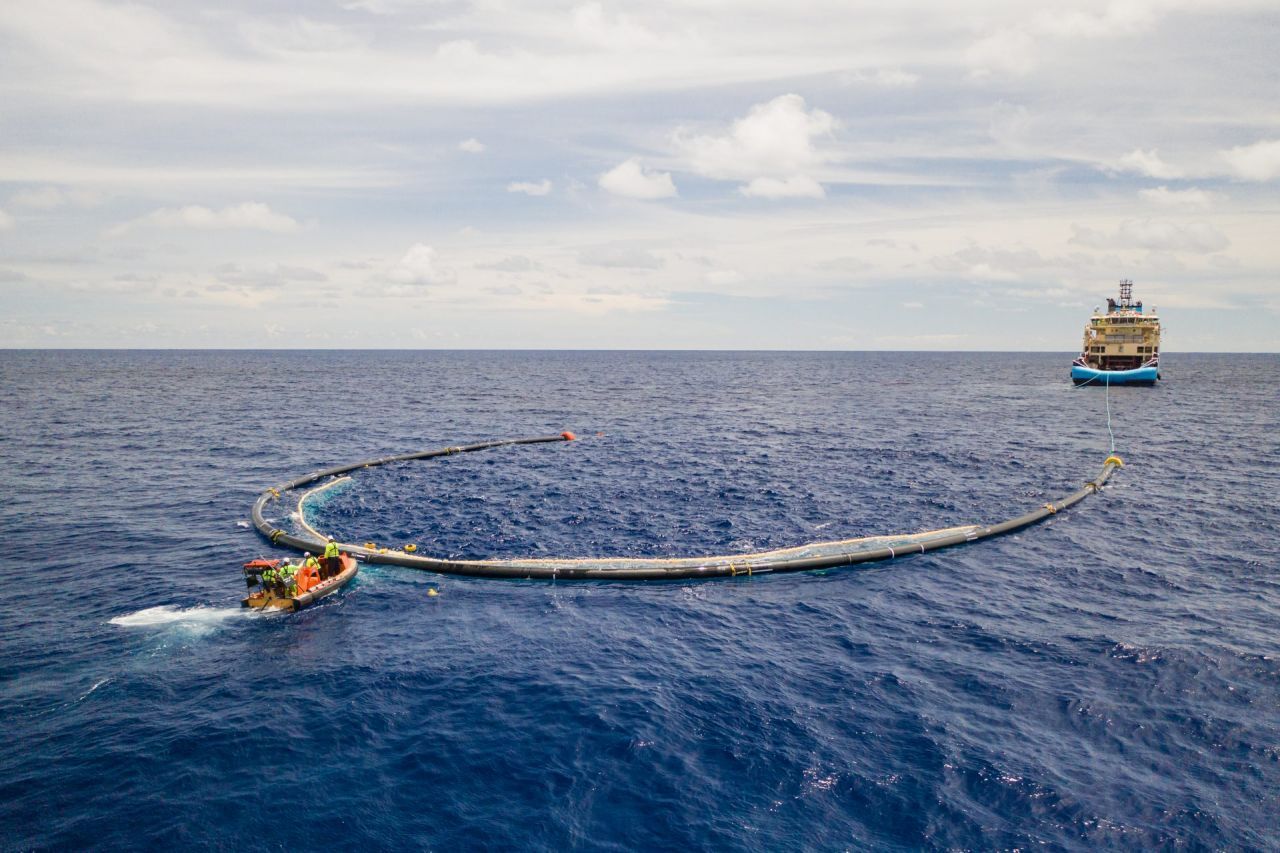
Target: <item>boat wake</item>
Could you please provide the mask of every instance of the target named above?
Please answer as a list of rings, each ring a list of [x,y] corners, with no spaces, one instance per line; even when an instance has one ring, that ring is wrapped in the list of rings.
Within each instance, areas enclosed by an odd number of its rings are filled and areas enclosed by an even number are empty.
[[[163,605],[143,609],[132,613],[115,617],[109,620],[110,624],[128,628],[144,628],[161,626],[176,626],[199,630],[213,628],[231,619],[245,618],[255,616],[254,612],[238,607],[222,607],[200,606],[184,608],[172,605]]]

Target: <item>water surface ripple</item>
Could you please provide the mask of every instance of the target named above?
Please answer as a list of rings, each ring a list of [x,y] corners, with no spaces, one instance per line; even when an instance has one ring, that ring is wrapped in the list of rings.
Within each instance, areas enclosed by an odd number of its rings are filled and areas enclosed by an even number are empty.
[[[7,352],[0,352],[0,521],[12,559],[0,606],[0,844],[4,849],[109,847],[532,849],[1275,849],[1280,810],[1280,555],[1274,538],[1280,490],[1280,358],[1170,354],[1160,387],[1109,391],[1122,470],[1103,493],[1031,530],[977,545],[848,570],[694,583],[534,583],[445,578],[393,567],[367,567],[344,593],[292,617],[241,614],[239,562],[272,551],[244,522],[261,488],[323,466],[412,449],[574,429],[585,441],[497,450],[370,470],[317,501],[314,521],[345,535],[457,557],[647,556],[744,551],[1009,518],[1094,477],[1107,453],[1103,389],[1071,389],[1066,355],[970,354],[379,352]]]

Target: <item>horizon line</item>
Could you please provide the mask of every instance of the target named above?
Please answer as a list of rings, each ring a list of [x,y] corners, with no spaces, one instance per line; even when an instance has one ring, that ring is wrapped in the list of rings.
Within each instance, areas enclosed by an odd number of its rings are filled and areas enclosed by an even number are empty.
[[[586,347],[142,347],[120,346],[46,347],[17,347],[0,345],[0,352],[470,352],[602,352],[625,353],[825,353],[925,353],[948,354],[1072,354],[1075,350],[1045,350],[911,349],[799,349],[682,348],[678,347],[650,348]],[[1181,355],[1280,355],[1280,350],[1187,350],[1173,353]]]

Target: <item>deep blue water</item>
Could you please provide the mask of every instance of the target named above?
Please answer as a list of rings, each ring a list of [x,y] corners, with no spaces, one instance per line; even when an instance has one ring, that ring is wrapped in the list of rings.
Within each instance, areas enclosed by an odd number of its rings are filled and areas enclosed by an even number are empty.
[[[0,528],[9,557],[0,594],[0,838],[3,849],[110,847],[529,849],[1280,849],[1280,505],[1280,357],[1170,354],[1158,388],[1072,389],[1067,354],[15,352],[0,352]],[[1098,473],[1109,448],[1107,402],[1124,468],[1105,492],[1021,535],[860,568],[809,574],[663,584],[509,582],[446,578],[391,567],[365,567],[353,586],[300,615],[255,617],[238,610],[240,562],[272,549],[244,524],[259,490],[310,470],[381,454],[572,429],[583,442],[501,449],[368,471],[317,502],[312,521],[348,537],[464,557],[677,554],[754,549],[1007,518],[1064,494]]]

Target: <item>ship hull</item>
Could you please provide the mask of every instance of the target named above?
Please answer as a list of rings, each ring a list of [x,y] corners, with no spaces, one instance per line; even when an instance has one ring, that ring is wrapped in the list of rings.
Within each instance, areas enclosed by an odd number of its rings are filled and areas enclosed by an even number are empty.
[[[1071,375],[1072,381],[1077,385],[1093,384],[1104,385],[1136,385],[1153,386],[1159,378],[1158,366],[1147,366],[1126,370],[1099,370],[1083,366],[1077,364],[1072,366]]]

